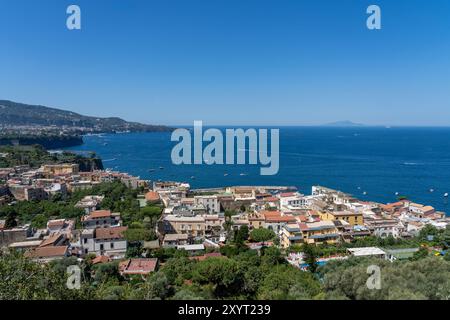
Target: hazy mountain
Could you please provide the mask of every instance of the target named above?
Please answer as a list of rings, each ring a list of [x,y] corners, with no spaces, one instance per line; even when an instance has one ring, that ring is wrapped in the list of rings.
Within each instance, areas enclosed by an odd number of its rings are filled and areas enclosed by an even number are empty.
[[[335,127],[360,127],[365,125],[363,124],[355,123],[348,120],[343,120],[345,121],[339,121],[326,124],[322,125],[324,126]]]
[[[173,129],[165,126],[143,124],[134,122],[128,122],[120,118],[115,117],[105,118],[86,116],[69,111],[37,105],[30,105],[4,100],[0,100],[0,125],[7,126],[52,126],[69,128],[74,127],[82,127],[94,132],[105,132],[128,131],[136,132],[169,131]]]

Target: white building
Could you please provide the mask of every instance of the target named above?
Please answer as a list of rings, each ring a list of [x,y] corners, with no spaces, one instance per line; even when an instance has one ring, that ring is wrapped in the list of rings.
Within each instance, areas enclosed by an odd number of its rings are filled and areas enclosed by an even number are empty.
[[[83,230],[80,238],[81,246],[83,254],[95,253],[97,256],[104,255],[114,259],[124,258],[127,248],[127,242],[125,238],[123,233],[127,230],[127,227],[110,227],[112,228],[107,228],[87,229]]]
[[[205,207],[207,212],[212,214],[215,213],[220,213],[220,203],[217,196],[215,195],[209,195],[207,196],[195,196],[194,199],[194,205],[202,205]]]

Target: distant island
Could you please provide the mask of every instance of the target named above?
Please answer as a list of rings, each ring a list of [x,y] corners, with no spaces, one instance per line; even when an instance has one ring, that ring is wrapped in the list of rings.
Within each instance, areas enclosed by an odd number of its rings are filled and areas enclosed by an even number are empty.
[[[48,148],[59,148],[79,145],[83,143],[82,135],[86,134],[105,133],[136,132],[166,132],[174,130],[170,127],[159,125],[152,125],[126,121],[120,118],[114,117],[103,118],[99,117],[85,116],[69,111],[38,105],[31,105],[5,100],[0,100],[0,145],[25,145],[38,144]]]
[[[329,123],[323,125],[321,126],[336,127],[360,127],[365,126],[364,124],[356,123],[353,122],[348,120],[343,120],[345,121],[340,121]]]

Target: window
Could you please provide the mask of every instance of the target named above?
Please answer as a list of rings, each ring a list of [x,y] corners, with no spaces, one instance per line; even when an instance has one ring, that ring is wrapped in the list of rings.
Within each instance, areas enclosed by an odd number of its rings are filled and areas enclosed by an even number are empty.
[[[87,242],[87,238],[84,238],[83,240],[85,245]]]
[[[104,249],[104,244],[100,244],[100,250],[103,251]]]
[[[113,248],[114,250],[114,242],[111,242],[110,246],[112,250]]]

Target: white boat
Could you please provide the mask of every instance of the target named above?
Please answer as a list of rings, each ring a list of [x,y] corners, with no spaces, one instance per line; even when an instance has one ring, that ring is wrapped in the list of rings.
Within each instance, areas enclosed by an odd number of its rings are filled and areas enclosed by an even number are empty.
[[[444,197],[448,197],[449,195],[450,194],[446,193],[445,192]]]
[[[228,176],[228,173],[225,173],[224,176]]]

